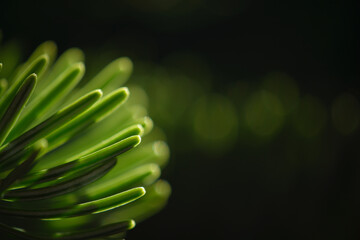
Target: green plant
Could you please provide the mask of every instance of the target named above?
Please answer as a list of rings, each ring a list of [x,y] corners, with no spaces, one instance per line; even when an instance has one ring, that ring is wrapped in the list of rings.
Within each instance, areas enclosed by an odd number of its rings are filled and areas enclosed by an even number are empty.
[[[119,58],[108,65],[99,73],[88,81],[82,80],[85,70],[82,51],[75,48],[67,50],[55,62],[56,46],[53,42],[46,42],[39,46],[25,63],[17,67],[9,62],[9,67],[0,82],[0,230],[2,235],[12,239],[102,239],[110,236],[116,238],[123,237],[126,231],[134,227],[134,220],[141,221],[159,210],[165,204],[170,193],[170,186],[164,181],[159,179],[161,168],[166,164],[169,154],[167,146],[163,141],[155,141],[156,137],[148,136],[153,126],[150,118],[146,116],[146,109],[135,101],[127,101],[130,91],[125,87],[119,87],[131,76],[132,64],[128,58]],[[4,64],[0,63],[0,70],[7,67],[6,56],[0,55]],[[143,143],[139,145],[143,137]]]

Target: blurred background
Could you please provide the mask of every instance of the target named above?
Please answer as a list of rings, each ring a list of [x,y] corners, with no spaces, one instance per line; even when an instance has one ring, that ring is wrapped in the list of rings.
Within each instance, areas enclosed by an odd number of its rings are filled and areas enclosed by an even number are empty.
[[[127,84],[148,104],[149,113],[157,126],[163,130],[171,150],[171,159],[162,176],[172,184],[172,196],[164,210],[128,233],[128,239],[270,239],[359,239],[360,133],[359,42],[359,1],[322,1],[208,0],[161,0],[62,1],[13,1],[2,2],[0,10],[0,27],[6,49],[22,49],[6,64],[16,64],[25,60],[36,46],[47,40],[55,40],[60,53],[73,46],[83,49],[86,55],[87,74],[92,75],[118,56],[128,56],[134,61],[134,72]],[[136,86],[140,86],[146,91],[146,95]]]

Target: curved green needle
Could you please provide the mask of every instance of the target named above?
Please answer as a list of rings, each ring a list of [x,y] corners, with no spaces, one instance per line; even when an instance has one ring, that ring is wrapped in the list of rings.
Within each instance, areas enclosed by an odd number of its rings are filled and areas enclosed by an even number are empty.
[[[36,85],[37,78],[36,74],[31,74],[24,82],[20,87],[14,98],[8,107],[4,115],[0,120],[0,147],[2,144],[15,124],[22,110],[24,109],[25,105],[28,101]]]
[[[61,165],[51,168],[36,172],[23,180],[21,183],[23,185],[27,185],[27,184],[45,179],[52,179],[57,176],[60,176],[69,171],[74,171],[80,169],[84,167],[88,167],[101,161],[105,161],[106,160],[117,156],[137,146],[141,141],[141,136],[132,136],[127,138],[97,151],[84,156],[74,160],[71,159],[67,162]]]
[[[7,159],[22,149],[28,145],[30,145],[41,138],[45,137],[51,133],[55,129],[71,121],[74,117],[83,112],[96,102],[102,95],[102,93],[100,90],[96,90],[86,95],[71,105],[60,110],[52,116],[38,125],[31,129],[26,132],[11,142],[6,145],[5,144],[5,148],[1,149],[0,156],[0,165],[9,160]]]
[[[0,214],[15,216],[27,218],[36,218],[50,220],[54,220],[64,218],[79,216],[89,214],[95,214],[103,212],[120,207],[133,201],[141,197],[145,194],[145,189],[142,187],[138,187],[104,198],[93,201],[83,203],[73,206],[66,208],[35,209],[26,209],[16,208],[10,207],[0,206]]]
[[[29,200],[37,200],[41,199],[50,198],[67,193],[72,192],[90,183],[95,181],[104,175],[114,167],[117,161],[116,159],[109,159],[111,160],[97,165],[90,169],[91,170],[85,169],[88,171],[82,171],[83,173],[76,172],[75,174],[70,175],[70,177],[66,177],[62,178],[56,182],[49,186],[37,188],[29,188],[14,190],[9,191],[4,194],[4,199]]]
[[[18,90],[23,83],[30,74],[34,73],[37,75],[41,74],[47,67],[48,65],[49,60],[47,55],[41,55],[32,62],[31,63],[27,68],[18,75],[5,93],[0,99],[0,117],[2,117],[10,104],[13,100]]]
[[[48,137],[49,145],[53,148],[60,145],[66,141],[77,131],[98,121],[105,117],[117,108],[124,102],[125,102],[129,95],[129,92],[127,88],[121,88],[114,91],[102,99],[88,110],[82,114],[78,116],[72,121],[69,124],[65,125],[57,130]]]
[[[22,132],[28,128],[34,121],[45,115],[46,111],[47,112],[71,91],[81,79],[84,73],[85,69],[84,65],[82,63],[74,64],[65,71],[48,87],[38,96],[27,107],[23,116],[21,117],[17,126],[11,133],[9,137],[10,140],[17,136]]]

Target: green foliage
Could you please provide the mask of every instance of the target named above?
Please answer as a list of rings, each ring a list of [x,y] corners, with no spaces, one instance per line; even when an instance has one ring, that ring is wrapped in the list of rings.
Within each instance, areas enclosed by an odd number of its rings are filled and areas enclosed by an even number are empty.
[[[1,236],[10,239],[103,239],[111,236],[116,238],[123,237],[126,231],[134,227],[136,221],[141,221],[155,213],[165,205],[171,191],[167,182],[159,179],[161,171],[168,159],[169,153],[167,145],[151,132],[153,125],[144,106],[136,100],[137,96],[132,96],[132,101],[127,101],[130,95],[128,88],[122,86],[132,73],[132,62],[127,58],[120,58],[110,63],[98,74],[88,81],[82,80],[85,70],[83,53],[78,49],[70,49],[65,52],[55,62],[57,49],[53,42],[45,42],[37,48],[25,63],[2,72],[0,82],[0,224]],[[7,68],[6,60],[0,57],[0,71]],[[11,49],[0,48],[5,53],[13,51],[18,54],[13,44]]]

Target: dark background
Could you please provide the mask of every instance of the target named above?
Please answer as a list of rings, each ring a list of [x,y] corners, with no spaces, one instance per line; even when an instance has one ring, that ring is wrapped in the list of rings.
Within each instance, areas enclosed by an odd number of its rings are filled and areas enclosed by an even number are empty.
[[[48,39],[56,41],[60,52],[72,46],[81,47],[95,63],[97,54],[111,49],[109,55],[128,56],[135,62],[135,75],[137,63],[147,62],[166,67],[166,59],[177,53],[190,53],[202,59],[210,71],[208,75],[196,78],[196,74],[180,65],[178,71],[184,70],[193,80],[210,87],[212,92],[230,96],[229,89],[237,80],[256,85],[263,76],[274,71],[284,72],[296,80],[302,95],[310,95],[319,97],[328,111],[333,99],[343,92],[349,92],[359,100],[359,1],[253,1],[249,0],[235,1],[176,0],[130,1],[24,1],[12,0],[0,3],[0,24],[5,40],[15,39],[22,44],[26,56],[40,43]],[[329,125],[322,134],[315,139],[305,139],[295,135],[286,127],[275,137],[263,143],[244,136],[238,138],[233,147],[219,154],[213,154],[195,146],[183,149],[188,139],[174,126],[162,126],[168,134],[168,140],[171,151],[170,163],[162,176],[172,184],[173,192],[166,209],[138,226],[128,234],[128,239],[259,239],[359,239],[359,172],[360,166],[359,131],[343,137]],[[100,67],[106,63],[99,63]]]

